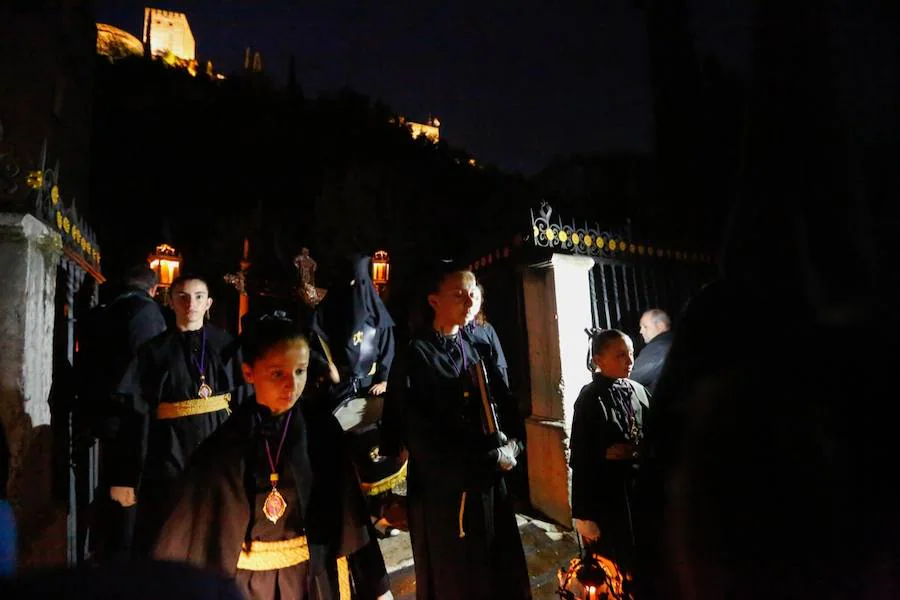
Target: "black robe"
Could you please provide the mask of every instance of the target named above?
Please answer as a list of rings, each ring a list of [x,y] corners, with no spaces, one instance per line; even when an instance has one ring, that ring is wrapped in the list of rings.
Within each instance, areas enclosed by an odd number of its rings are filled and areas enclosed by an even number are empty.
[[[228,418],[228,411],[224,410],[174,419],[156,419],[156,411],[161,402],[177,402],[197,398],[200,385],[199,369],[192,358],[199,359],[203,331],[206,336],[205,364],[206,382],[213,390],[213,395],[231,393],[231,409],[241,404],[247,389],[240,371],[240,354],[236,343],[228,333],[205,324],[203,330],[188,332],[169,330],[147,342],[140,350],[121,386],[131,413],[116,444],[113,471],[110,476],[110,485],[133,487],[138,490],[138,510],[134,548],[139,555],[149,551],[171,496],[172,486],[199,445]]]
[[[163,527],[153,552],[156,559],[183,561],[233,577],[249,599],[268,598],[329,600],[338,596],[335,562],[337,557],[350,555],[350,566],[354,576],[354,598],[373,599],[389,590],[389,581],[382,561],[379,573],[369,571],[365,577],[358,577],[359,557],[369,561],[374,540],[368,538],[368,521],[363,500],[341,437],[341,430],[332,416],[314,403],[305,404],[302,398],[293,409],[279,465],[279,489],[287,503],[287,511],[274,525],[262,514],[262,504],[269,491],[269,468],[264,439],[268,439],[274,460],[287,414],[273,417],[251,399],[203,444],[191,460],[179,484],[178,500]],[[311,559],[294,567],[269,571],[237,570],[238,558],[244,542],[289,540],[300,535],[307,535]]]
[[[394,358],[395,351],[394,322],[373,284],[370,273],[370,257],[358,255],[348,261],[314,314],[311,327],[313,348],[323,352],[321,341],[326,344],[341,377],[341,382],[332,388],[331,395],[337,401],[360,392],[364,393],[374,384],[387,381]]]
[[[463,364],[470,366],[480,359],[475,346],[465,333],[452,338],[433,333],[412,341],[391,387],[403,396],[390,396],[391,414],[402,420],[402,437],[409,451],[408,496],[409,525],[414,556],[417,596],[420,600],[502,598],[512,600],[531,597],[527,568],[514,510],[502,475],[497,466],[497,449],[491,449],[481,431],[481,400]],[[510,437],[521,437],[513,403],[495,365],[486,360],[497,405],[501,410],[500,423]]]
[[[634,460],[606,460],[606,450],[614,444],[631,443],[638,449],[650,403],[649,393],[638,383],[624,379],[611,379],[595,372],[592,382],[582,389],[575,404],[570,445],[570,464],[572,468],[572,516],[577,519],[594,521],[600,529],[601,537],[597,548],[602,555],[613,560],[628,571],[634,569],[634,537],[631,513],[634,507],[634,485],[638,470],[637,456]],[[630,411],[633,411],[639,433],[636,441],[629,435]]]
[[[481,355],[490,357],[498,370],[507,387],[509,387],[508,370],[508,364],[496,331],[490,323],[486,322],[482,324],[473,322],[466,326],[466,331],[475,343],[478,350]]]

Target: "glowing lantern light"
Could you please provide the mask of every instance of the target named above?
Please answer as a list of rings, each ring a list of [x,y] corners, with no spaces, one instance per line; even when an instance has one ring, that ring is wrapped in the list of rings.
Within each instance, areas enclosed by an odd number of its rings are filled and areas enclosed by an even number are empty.
[[[372,260],[372,279],[375,286],[380,293],[384,290],[389,282],[390,276],[390,260],[387,252],[383,250],[379,250],[374,253]]]
[[[173,247],[166,244],[161,244],[156,247],[155,252],[148,256],[148,262],[151,269],[157,274],[159,281],[159,286],[163,288],[168,288],[179,275],[182,258]]]

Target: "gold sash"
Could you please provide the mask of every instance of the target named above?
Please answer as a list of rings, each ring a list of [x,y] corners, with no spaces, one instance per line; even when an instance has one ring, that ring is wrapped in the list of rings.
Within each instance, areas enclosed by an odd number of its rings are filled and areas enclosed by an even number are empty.
[[[248,549],[245,543],[240,554],[237,565],[238,569],[253,571],[262,571],[275,570],[295,566],[307,561],[310,557],[307,536],[300,536],[289,540],[277,541],[253,541]],[[351,590],[349,566],[346,557],[338,557],[337,562],[338,588],[340,600],[351,600]]]
[[[245,543],[238,560],[237,568],[245,570],[258,571],[276,570],[297,565],[309,560],[310,555],[306,535],[288,540],[271,542],[259,541],[253,541],[248,549]]]
[[[407,472],[408,460],[402,466],[396,473],[374,483],[370,483],[360,482],[361,491],[366,495],[377,495],[387,491],[395,487],[407,477]]]
[[[231,397],[231,393],[226,393],[206,398],[199,398],[176,402],[163,402],[158,405],[157,410],[157,419],[175,419],[183,417],[215,412],[222,410],[230,411],[229,405]]]

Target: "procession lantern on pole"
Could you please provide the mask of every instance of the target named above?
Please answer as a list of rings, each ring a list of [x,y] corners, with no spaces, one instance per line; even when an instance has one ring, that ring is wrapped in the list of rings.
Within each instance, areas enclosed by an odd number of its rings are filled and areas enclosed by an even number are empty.
[[[372,260],[372,279],[375,286],[381,293],[389,282],[390,276],[390,260],[387,252],[383,250],[379,250],[374,253]]]
[[[166,289],[170,287],[172,283],[179,275],[182,258],[173,247],[167,244],[160,244],[155,249],[155,251],[148,256],[148,262],[151,269],[157,274],[160,287]]]
[[[179,275],[182,258],[173,247],[167,244],[161,244],[156,247],[154,252],[148,256],[148,262],[150,267],[158,276],[160,287],[166,288],[170,287],[172,283]]]

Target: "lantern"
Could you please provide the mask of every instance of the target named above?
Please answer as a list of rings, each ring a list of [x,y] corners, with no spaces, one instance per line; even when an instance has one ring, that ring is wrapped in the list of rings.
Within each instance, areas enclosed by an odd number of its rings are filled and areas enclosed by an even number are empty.
[[[168,288],[179,274],[182,257],[176,252],[174,248],[166,244],[161,244],[156,247],[155,252],[148,256],[148,262],[151,269],[157,274],[160,288]]]
[[[633,600],[633,596],[629,590],[632,581],[631,574],[622,572],[617,564],[611,560],[596,553],[586,551],[571,560],[568,569],[560,568],[557,573],[557,578],[560,585],[556,594],[563,600]]]
[[[372,261],[372,280],[378,290],[381,291],[386,287],[389,282],[390,274],[390,265],[388,253],[382,249],[374,253]]]

